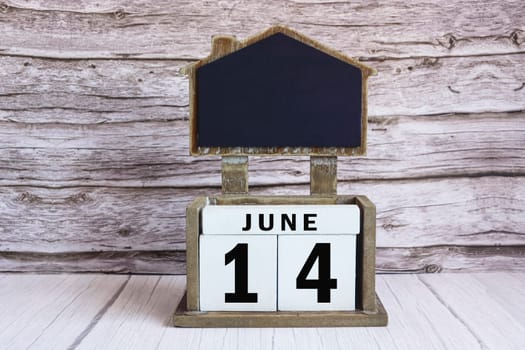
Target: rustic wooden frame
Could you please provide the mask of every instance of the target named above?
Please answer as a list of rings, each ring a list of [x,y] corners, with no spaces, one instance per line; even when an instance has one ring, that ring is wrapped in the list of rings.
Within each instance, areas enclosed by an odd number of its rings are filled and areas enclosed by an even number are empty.
[[[308,327],[361,326],[385,326],[388,321],[387,313],[375,292],[376,209],[374,204],[365,196],[337,196],[337,155],[364,155],[366,151],[367,113],[367,77],[376,73],[374,69],[329,48],[303,35],[283,26],[275,26],[245,41],[239,41],[231,36],[218,36],[213,38],[211,55],[185,68],[190,79],[190,155],[222,155],[222,189],[223,195],[211,197],[199,197],[187,208],[186,219],[187,281],[187,291],[173,316],[173,325],[183,327]],[[361,224],[360,233],[357,237],[356,266],[356,311],[275,312],[200,312],[199,271],[199,237],[201,230],[201,209],[207,205],[241,205],[245,204],[275,205],[280,204],[298,205],[305,204],[321,205],[326,204],[357,204],[361,209]],[[316,148],[300,147],[201,147],[197,146],[197,70],[202,66],[277,33],[282,33],[360,69],[362,74],[361,143],[358,147],[320,147]],[[248,155],[310,155],[310,196],[248,196]]]
[[[365,196],[345,196],[329,195],[307,196],[261,196],[239,195],[223,195],[212,197],[198,197],[187,209],[187,293],[180,303],[173,317],[174,326],[185,327],[324,327],[347,326],[383,326],[387,324],[387,314],[375,292],[375,256],[376,212],[375,205]],[[361,231],[357,241],[357,255],[356,311],[285,312],[281,311],[271,312],[201,312],[199,302],[199,257],[200,211],[206,205],[241,205],[243,204],[275,205],[282,204],[319,204],[357,204],[361,210]]]
[[[190,65],[183,70],[189,77],[190,87],[189,91],[190,109],[190,154],[195,156],[202,155],[234,155],[238,156],[259,155],[301,155],[324,156],[358,156],[366,154],[367,117],[367,80],[370,75],[376,74],[375,69],[341,53],[327,47],[318,42],[284,26],[273,26],[265,31],[243,41],[238,41],[234,36],[215,36],[212,40],[212,50],[209,56]],[[197,108],[198,102],[196,72],[200,67],[220,58],[266,38],[277,33],[282,33],[301,42],[360,69],[362,73],[361,142],[359,147],[199,147],[197,143]]]

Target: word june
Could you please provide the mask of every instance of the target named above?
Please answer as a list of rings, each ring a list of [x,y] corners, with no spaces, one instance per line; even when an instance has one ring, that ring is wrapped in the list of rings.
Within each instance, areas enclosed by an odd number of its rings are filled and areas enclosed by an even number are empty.
[[[280,227],[283,232],[287,230],[292,231],[297,231],[297,217],[295,213],[290,215],[282,213],[284,214],[280,214]],[[269,231],[273,230],[274,226],[274,214],[271,213],[266,215],[267,217],[265,220],[265,214],[258,214],[258,226],[261,231]],[[299,227],[299,230],[306,231],[317,231],[316,223],[315,220],[318,214],[308,213],[303,214],[302,227]],[[250,231],[252,228],[252,214],[248,213],[246,215],[244,228],[242,226],[242,231]]]

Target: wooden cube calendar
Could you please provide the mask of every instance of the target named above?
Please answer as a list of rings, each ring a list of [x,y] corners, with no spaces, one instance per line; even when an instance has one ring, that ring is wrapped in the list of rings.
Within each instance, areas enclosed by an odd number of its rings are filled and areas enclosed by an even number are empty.
[[[222,155],[222,194],[196,198],[186,211],[187,291],[173,317],[174,325],[184,327],[293,327],[382,326],[387,324],[387,314],[375,292],[375,234],[376,216],[375,205],[364,195],[337,195],[337,156],[363,155],[366,150],[366,84],[368,76],[375,72],[372,68],[328,48],[286,27],[276,26],[254,37],[241,42],[232,37],[214,37],[211,55],[187,68],[190,79],[190,151],[192,155]],[[253,196],[248,193],[248,159],[249,155],[310,155],[310,196]]]

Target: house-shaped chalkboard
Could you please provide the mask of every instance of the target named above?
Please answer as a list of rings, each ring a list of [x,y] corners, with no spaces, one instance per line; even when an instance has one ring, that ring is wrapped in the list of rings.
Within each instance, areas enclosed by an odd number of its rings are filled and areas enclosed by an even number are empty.
[[[367,79],[375,70],[286,27],[275,26],[247,40],[241,42],[230,36],[213,37],[211,55],[185,68],[190,84],[190,154],[195,155],[216,155],[222,157],[222,194],[197,197],[186,209],[186,239],[187,291],[173,317],[174,325],[184,327],[284,327],[383,326],[387,324],[387,314],[375,292],[375,259],[376,215],[375,205],[364,195],[337,195],[337,156],[364,155],[366,150],[367,108]],[[248,159],[250,155],[310,155],[310,195],[257,196],[248,194]],[[261,227],[261,213],[266,211],[271,218],[280,209],[287,218],[296,218],[292,212],[307,209],[304,217],[320,217],[322,212],[331,213],[330,222],[340,229],[353,220],[355,229],[337,234],[332,228],[322,232],[315,227],[316,235],[305,237],[310,228],[291,234],[286,231],[282,220],[275,234],[266,236],[251,232],[251,217],[258,217],[260,229],[266,232],[269,227]],[[327,293],[295,306],[297,290],[327,289]],[[342,268],[337,278],[321,279],[319,270],[322,264],[325,277],[330,276],[330,246],[334,248],[334,264]],[[339,299],[347,306],[330,306],[329,290],[347,293]],[[315,259],[319,259],[317,279],[307,279],[308,273],[303,270],[312,268]],[[333,214],[343,208],[353,208],[355,216]],[[225,228],[221,223],[238,222],[240,216],[244,224]],[[261,281],[261,288],[249,286],[249,281]],[[253,266],[264,266],[266,270],[254,273]],[[293,261],[306,262],[302,268],[293,265]],[[236,265],[233,274],[228,269],[233,261]],[[286,252],[286,256],[276,256],[277,252]],[[300,253],[303,243],[306,250]]]
[[[353,59],[328,48],[286,27],[275,26],[245,41],[238,41],[232,37],[214,37],[211,55],[188,68],[190,79],[190,151],[192,155],[248,155],[257,154],[280,155],[363,155],[366,151],[366,103],[367,77],[374,73],[373,69]]]

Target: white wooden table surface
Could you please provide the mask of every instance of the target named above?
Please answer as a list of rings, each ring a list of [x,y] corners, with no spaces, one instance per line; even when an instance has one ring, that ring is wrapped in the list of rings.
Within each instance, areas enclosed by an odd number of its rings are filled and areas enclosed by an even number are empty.
[[[184,276],[108,275],[77,274],[59,275],[0,274],[0,349],[241,349],[478,349],[525,349],[525,273],[486,273],[478,274],[378,275],[377,290],[389,314],[389,325],[385,328],[199,329],[182,329],[169,326],[169,320],[183,293],[185,282]]]

